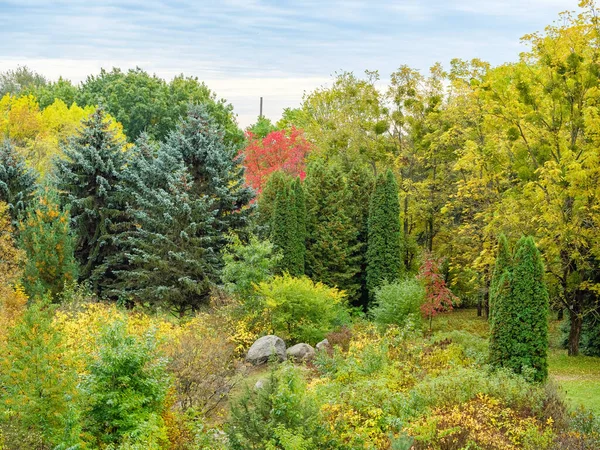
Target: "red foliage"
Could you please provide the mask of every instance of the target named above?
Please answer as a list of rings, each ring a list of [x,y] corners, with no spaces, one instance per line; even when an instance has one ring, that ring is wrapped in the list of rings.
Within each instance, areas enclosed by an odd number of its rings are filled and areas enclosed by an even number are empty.
[[[421,307],[421,311],[429,320],[431,330],[431,321],[434,316],[441,312],[452,310],[453,302],[458,299],[447,286],[443,276],[440,271],[441,260],[435,259],[431,257],[426,257],[422,265],[419,270],[417,277],[425,286],[426,297],[425,301]]]
[[[305,158],[312,148],[312,144],[304,138],[303,131],[293,127],[290,131],[282,130],[271,132],[263,140],[255,138],[251,132],[247,132],[248,145],[241,151],[246,169],[246,183],[260,193],[270,174],[280,169],[294,177],[299,176],[303,180],[305,176]]]

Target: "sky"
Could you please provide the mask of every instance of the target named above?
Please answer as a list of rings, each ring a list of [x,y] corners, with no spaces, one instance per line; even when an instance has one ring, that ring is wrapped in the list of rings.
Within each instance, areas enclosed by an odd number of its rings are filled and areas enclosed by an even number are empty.
[[[0,0],[0,72],[25,65],[51,79],[62,76],[78,83],[101,69],[140,67],[168,80],[181,73],[196,76],[222,97],[233,104],[241,127],[254,123],[259,112],[259,97],[264,97],[264,115],[276,121],[285,107],[298,107],[304,93],[329,83],[336,72],[349,71],[361,74],[366,70],[379,70],[383,83],[395,69],[405,64],[425,72],[437,61],[447,67],[452,58],[480,58],[495,65],[516,60],[524,48],[519,40],[524,34],[541,30],[558,18],[559,11],[577,9],[577,0],[283,0],[183,0],[169,1],[147,0],[74,0],[66,1],[38,0]]]

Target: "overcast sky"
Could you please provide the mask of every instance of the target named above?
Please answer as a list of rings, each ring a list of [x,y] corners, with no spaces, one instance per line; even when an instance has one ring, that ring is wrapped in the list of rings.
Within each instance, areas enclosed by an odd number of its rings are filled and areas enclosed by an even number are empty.
[[[259,97],[264,96],[264,114],[276,121],[284,108],[298,106],[304,92],[327,83],[336,71],[346,70],[361,74],[365,69],[379,70],[384,80],[403,63],[425,72],[437,60],[446,66],[453,57],[468,59],[477,57],[495,64],[516,60],[523,48],[519,41],[521,35],[542,29],[556,19],[560,11],[577,9],[577,0],[376,0],[367,1],[309,0],[285,1],[247,0],[185,0],[167,1],[145,0],[83,0],[61,1],[37,0],[0,1],[0,71],[26,65],[52,79],[62,76],[78,83],[103,68],[120,67],[124,69],[137,66],[168,79],[179,73],[197,76],[218,94],[233,103],[240,123],[244,127],[253,122],[258,114]]]

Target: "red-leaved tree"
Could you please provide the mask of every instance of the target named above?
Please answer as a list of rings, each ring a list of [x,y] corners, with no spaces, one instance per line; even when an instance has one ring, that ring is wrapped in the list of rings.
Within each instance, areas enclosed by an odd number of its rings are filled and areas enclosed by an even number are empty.
[[[426,294],[425,302],[421,305],[421,311],[429,321],[429,329],[431,332],[432,326],[432,320],[434,316],[441,312],[452,310],[453,304],[458,299],[447,286],[440,270],[441,261],[430,256],[427,256],[420,268],[417,277],[424,285]]]
[[[293,128],[289,130],[281,130],[272,132],[262,139],[254,137],[251,132],[247,132],[248,145],[241,152],[246,170],[246,183],[260,193],[269,176],[275,171],[280,170],[294,177],[298,176],[303,180],[305,176],[305,158],[312,148],[312,144],[303,137],[303,130]]]

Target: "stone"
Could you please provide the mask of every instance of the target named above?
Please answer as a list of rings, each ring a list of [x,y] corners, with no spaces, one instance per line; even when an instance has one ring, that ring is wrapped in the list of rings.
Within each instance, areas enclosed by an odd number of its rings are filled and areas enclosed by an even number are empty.
[[[284,361],[286,358],[286,345],[282,339],[274,335],[268,335],[260,338],[253,343],[248,352],[246,357],[246,361],[256,366],[264,364],[268,362],[273,354],[275,355],[279,361]]]
[[[261,378],[255,383],[254,388],[255,391],[259,390],[265,387],[268,381],[269,380],[265,378]]]
[[[315,356],[315,349],[308,344],[304,343],[299,343],[287,349],[286,354],[289,359],[298,362],[307,361],[311,361]]]
[[[328,352],[332,350],[332,348],[327,338],[316,344],[316,350],[319,351],[328,351]]]

